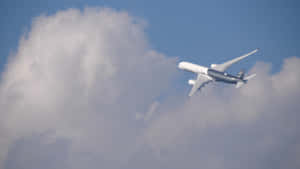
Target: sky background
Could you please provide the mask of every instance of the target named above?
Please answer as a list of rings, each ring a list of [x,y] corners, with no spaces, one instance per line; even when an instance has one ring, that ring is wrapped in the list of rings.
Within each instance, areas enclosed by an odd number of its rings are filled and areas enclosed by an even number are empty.
[[[50,15],[60,10],[71,8],[79,8],[99,6],[110,7],[121,11],[123,10],[136,17],[139,17],[148,23],[146,33],[153,48],[171,57],[177,56],[181,60],[187,60],[206,65],[216,62],[221,62],[234,57],[244,54],[253,49],[257,48],[261,48],[261,53],[251,59],[247,63],[243,62],[241,67],[238,66],[235,70],[251,65],[257,60],[268,61],[274,65],[274,71],[278,70],[284,58],[286,57],[299,55],[300,50],[298,46],[300,39],[299,31],[300,27],[299,22],[299,2],[295,0],[279,0],[271,1],[267,0],[241,1],[196,1],[190,0],[185,2],[164,0],[165,1],[141,1],[137,0],[121,1],[116,0],[104,1],[85,0],[39,1],[32,0],[28,1],[5,0],[0,2],[1,13],[0,42],[0,52],[1,57],[0,64],[3,65],[7,56],[15,51],[21,36],[29,30],[33,18],[43,14]]]
[[[0,169],[18,169],[22,168],[45,169],[105,168],[110,169],[196,169],[201,168],[224,169],[240,168],[259,169],[271,168],[278,169],[300,169],[300,147],[299,105],[300,93],[300,66],[299,1],[271,1],[267,0],[237,1],[161,1],[109,1],[81,0],[25,1],[5,0],[0,3]],[[257,48],[261,50],[228,70],[235,75],[241,68],[258,75],[238,90],[231,85],[212,83],[189,99],[187,95],[190,89],[187,80],[196,77],[192,73],[180,71],[176,65],[183,60],[207,66],[213,63],[220,63],[252,51]]]

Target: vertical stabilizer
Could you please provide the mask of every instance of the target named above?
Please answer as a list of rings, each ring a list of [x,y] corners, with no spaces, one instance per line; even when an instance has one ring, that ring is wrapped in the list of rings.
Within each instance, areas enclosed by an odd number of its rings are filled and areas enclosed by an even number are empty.
[[[241,79],[245,78],[244,77],[245,71],[243,69],[238,73],[237,77]]]

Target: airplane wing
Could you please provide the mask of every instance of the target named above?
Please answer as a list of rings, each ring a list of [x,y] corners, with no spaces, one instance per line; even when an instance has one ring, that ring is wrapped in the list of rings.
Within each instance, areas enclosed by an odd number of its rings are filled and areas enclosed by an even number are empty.
[[[197,81],[196,79],[195,83],[192,88],[189,94],[189,96],[191,96],[198,90],[199,90],[207,84],[212,81],[212,80],[200,74],[197,75]]]
[[[223,72],[232,65],[237,62],[247,57],[248,56],[253,54],[257,52],[260,49],[255,49],[255,50],[251,52],[236,58],[221,64],[220,64],[213,65],[215,66],[211,68],[213,69],[221,72]]]

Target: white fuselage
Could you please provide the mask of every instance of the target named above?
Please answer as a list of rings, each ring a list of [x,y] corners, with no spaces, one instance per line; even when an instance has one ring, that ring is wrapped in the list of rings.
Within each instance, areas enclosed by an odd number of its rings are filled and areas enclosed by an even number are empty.
[[[192,72],[197,74],[200,73],[206,75],[207,75],[207,72],[208,68],[206,67],[191,63],[187,62],[180,62],[178,66],[178,68],[184,70]]]
[[[243,59],[257,52],[258,50],[259,49],[255,49],[255,50],[243,55],[227,61],[223,63],[219,64],[211,64],[210,67],[206,67],[195,64],[188,62],[181,62],[178,64],[178,68],[187,71],[195,73],[197,75],[196,79],[192,79],[188,81],[188,85],[189,84],[193,86],[188,96],[192,96],[196,91],[201,89],[205,85],[213,81],[217,81],[226,83],[235,84],[236,84],[236,88],[238,88],[244,84],[250,79],[254,77],[257,74],[253,74],[249,76],[245,77],[244,76],[244,71],[240,71],[237,76],[231,75],[225,72],[229,67]]]
[[[178,68],[186,71],[192,72],[198,74],[200,74],[206,77],[211,80],[217,81],[221,81],[227,83],[232,83],[234,84],[240,81],[244,81],[244,80],[236,76],[231,75],[224,72],[221,72],[213,69],[213,65],[212,68],[209,68],[195,64],[187,62],[180,62],[178,66]],[[189,84],[192,85],[196,82],[193,80],[189,80]]]

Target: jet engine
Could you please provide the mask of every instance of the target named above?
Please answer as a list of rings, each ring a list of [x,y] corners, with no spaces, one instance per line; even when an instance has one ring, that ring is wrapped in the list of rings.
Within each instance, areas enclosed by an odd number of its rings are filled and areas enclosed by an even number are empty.
[[[217,66],[217,64],[211,64],[210,67],[213,68]]]

